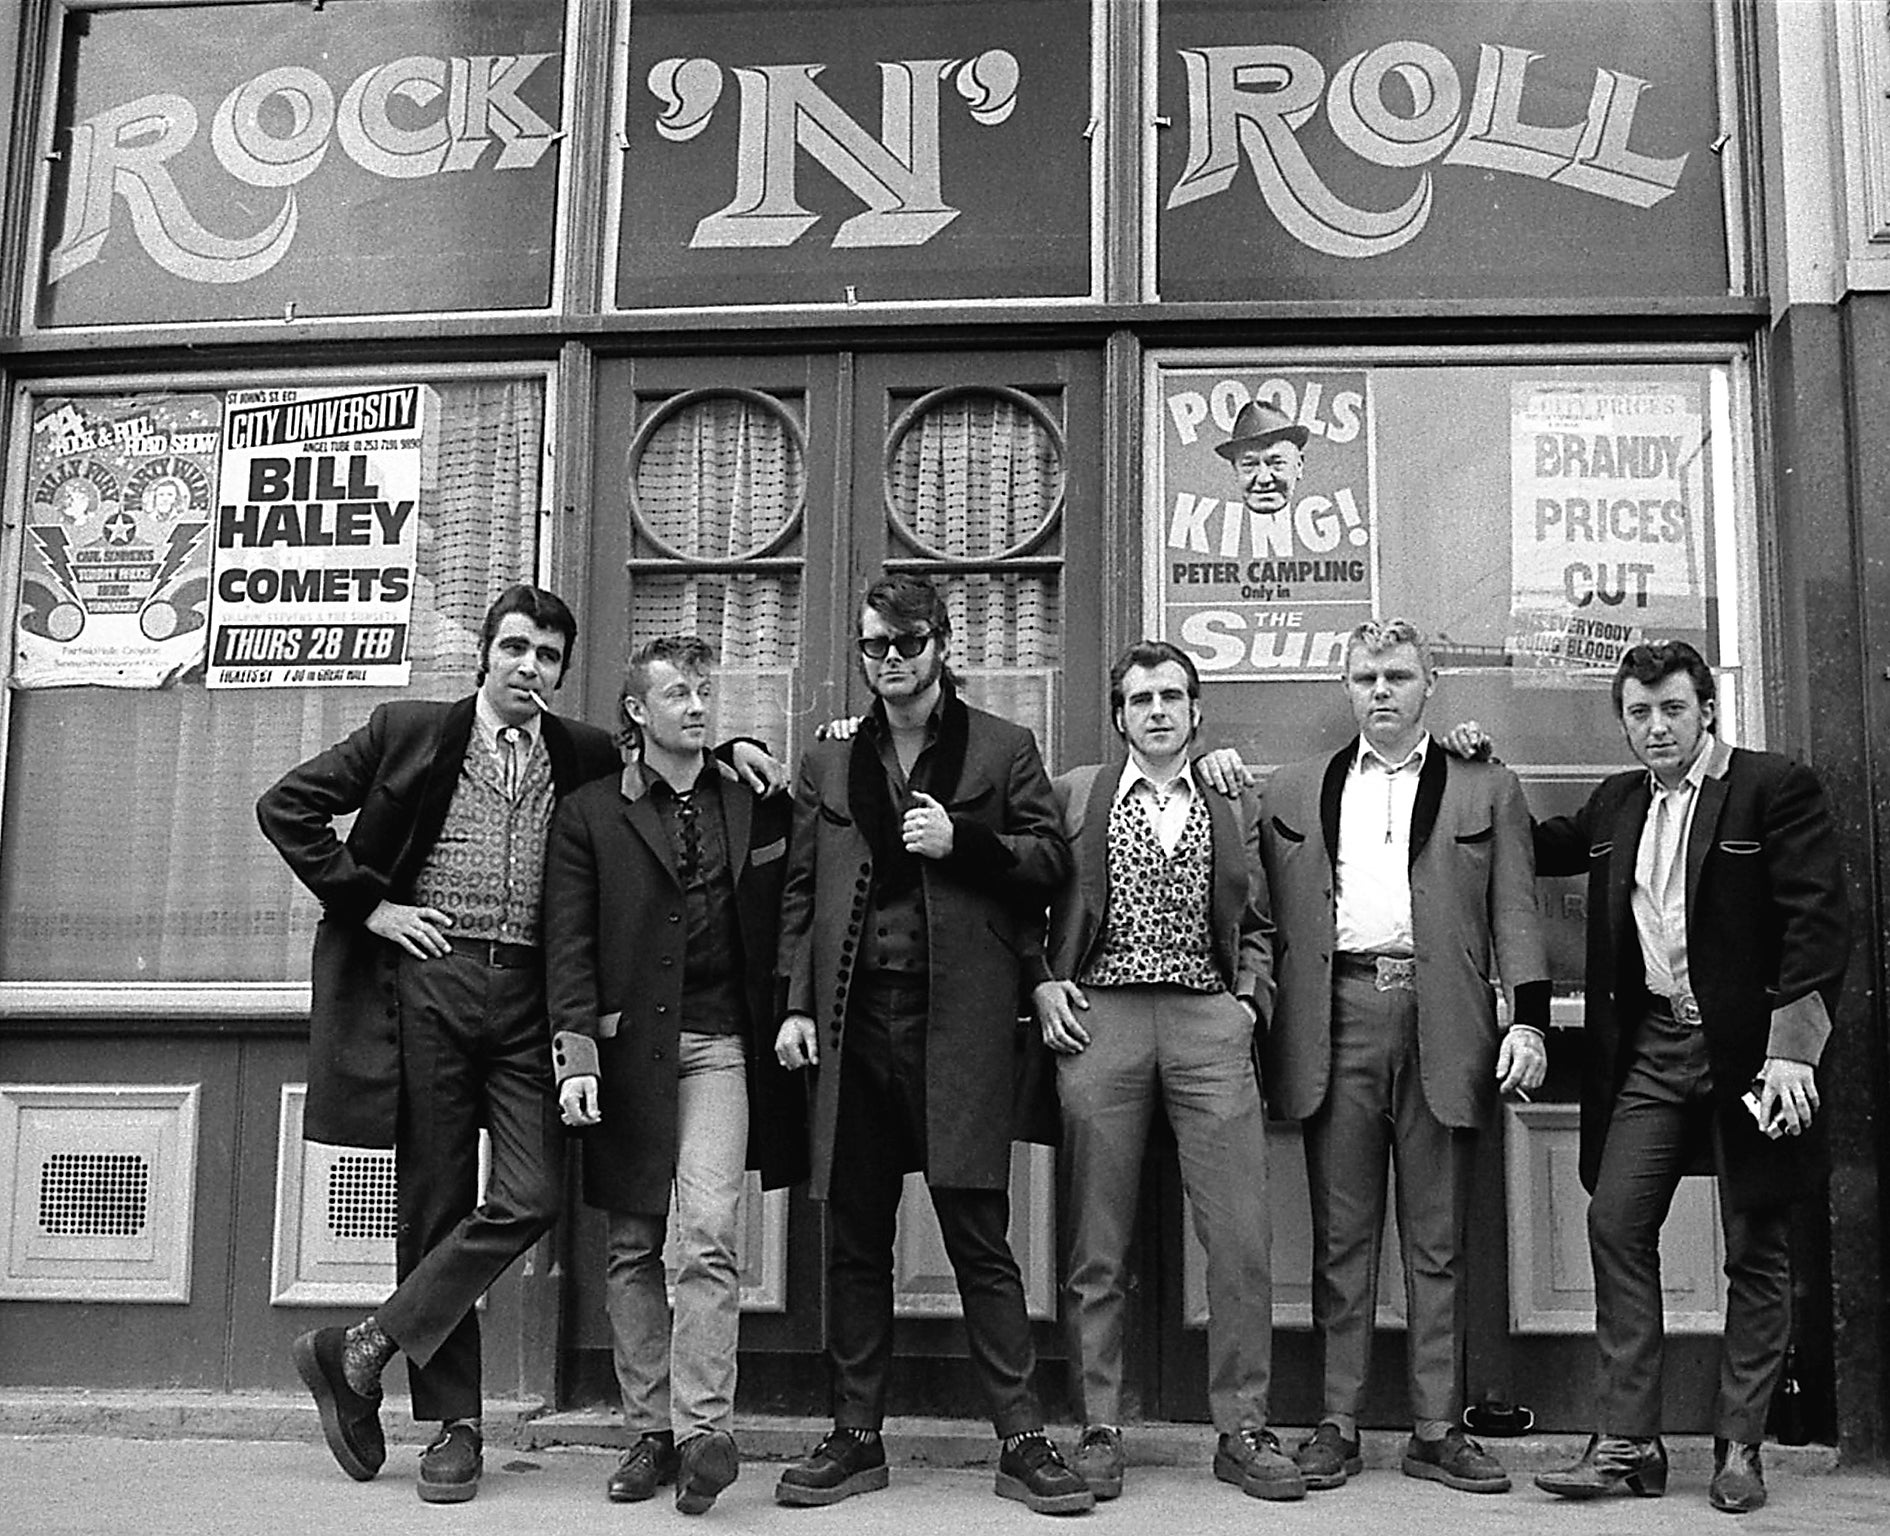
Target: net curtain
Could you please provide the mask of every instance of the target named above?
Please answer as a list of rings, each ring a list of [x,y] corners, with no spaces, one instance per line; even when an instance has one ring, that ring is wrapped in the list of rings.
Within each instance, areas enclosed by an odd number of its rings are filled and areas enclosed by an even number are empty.
[[[0,980],[85,982],[293,981],[305,978],[317,905],[256,830],[254,797],[286,769],[363,724],[373,705],[390,696],[456,698],[473,688],[479,623],[493,595],[534,568],[544,408],[542,380],[444,383],[431,389],[424,441],[410,687],[402,692],[352,687],[207,691],[199,678],[159,692],[74,687],[14,694],[0,866]]]

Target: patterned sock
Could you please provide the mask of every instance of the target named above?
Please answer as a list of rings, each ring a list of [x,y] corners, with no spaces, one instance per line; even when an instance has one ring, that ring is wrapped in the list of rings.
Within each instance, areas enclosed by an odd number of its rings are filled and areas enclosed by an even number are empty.
[[[343,1352],[343,1374],[349,1386],[361,1396],[374,1399],[382,1395],[380,1373],[398,1351],[398,1346],[388,1337],[375,1317],[370,1316],[345,1331]]]
[[[1043,1439],[1047,1438],[1041,1428],[1016,1433],[1004,1438],[1000,1445],[1003,1452],[1012,1452],[1018,1449],[1024,1442],[1034,1439]]]

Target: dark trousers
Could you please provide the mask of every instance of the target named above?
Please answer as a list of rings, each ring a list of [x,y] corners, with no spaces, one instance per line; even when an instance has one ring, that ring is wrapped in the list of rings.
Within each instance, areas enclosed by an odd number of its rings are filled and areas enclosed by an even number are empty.
[[[480,1336],[475,1304],[494,1281],[552,1225],[558,1213],[560,1136],[540,970],[494,969],[473,958],[451,954],[423,961],[403,957],[398,966],[402,1083],[396,1158],[398,1184],[397,1290],[377,1312],[380,1324],[407,1357],[415,1418],[423,1421],[476,1416],[481,1412]],[[490,1135],[490,1160],[484,1200],[478,1198],[478,1132],[483,1126]]]
[[[833,1376],[834,1423],[845,1428],[877,1429],[882,1426],[893,1339],[893,1261],[897,1214],[906,1172],[924,1168],[925,1126],[924,1052],[927,991],[925,980],[862,976],[850,1005],[828,1206],[828,1350]],[[961,1297],[970,1357],[999,1437],[1042,1427],[1042,1415],[1031,1385],[1034,1355],[1020,1273],[1008,1242],[1009,1190],[931,1187],[930,1194]],[[964,1114],[1008,1113],[1009,1106],[965,1105]]]
[[[1596,1291],[1596,1334],[1600,1363],[1598,1429],[1607,1434],[1645,1437],[1660,1434],[1664,1332],[1659,1235],[1678,1184],[1703,1147],[1711,1149],[1716,1169],[1722,1165],[1706,1045],[1702,1030],[1656,1012],[1643,1016],[1632,1060],[1614,1104],[1587,1220]],[[1759,1443],[1790,1335],[1790,1215],[1787,1207],[1735,1212],[1722,1195],[1721,1211],[1728,1295],[1714,1433],[1738,1441]]]

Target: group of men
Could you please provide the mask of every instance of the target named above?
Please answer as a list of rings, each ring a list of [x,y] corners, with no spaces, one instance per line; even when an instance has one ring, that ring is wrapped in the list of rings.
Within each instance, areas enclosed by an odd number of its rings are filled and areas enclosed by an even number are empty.
[[[1399,619],[1363,624],[1350,637],[1342,680],[1360,730],[1340,753],[1282,767],[1257,791],[1233,752],[1196,756],[1201,682],[1188,653],[1160,640],[1130,646],[1109,674],[1121,758],[1049,779],[1030,731],[965,703],[950,668],[947,606],[924,578],[896,573],[868,588],[856,640],[871,707],[853,732],[807,746],[787,804],[780,765],[749,741],[709,752],[714,654],[690,636],[650,641],[629,662],[616,739],[548,712],[576,639],[569,608],[536,587],[509,589],[485,620],[477,694],[456,704],[395,702],[261,796],[262,828],[325,907],[315,946],[307,1136],[397,1150],[399,1286],[369,1318],[298,1338],[294,1355],[341,1467],[366,1480],[384,1464],[379,1375],[404,1354],[417,1418],[442,1425],[419,1463],[422,1499],[470,1499],[482,1470],[477,1298],[555,1219],[563,1135],[582,1141],[584,1198],[607,1214],[606,1302],[629,1442],[607,1494],[636,1502],[673,1483],[678,1510],[702,1513],[736,1477],[737,1218],[745,1169],[773,1188],[806,1178],[827,1210],[827,1335],[834,1427],[778,1480],[780,1503],[819,1506],[888,1485],[882,1429],[893,1343],[893,1241],[905,1175],[923,1174],[961,1296],[971,1364],[999,1441],[995,1491],[1042,1513],[1072,1513],[1122,1493],[1126,1265],[1145,1141],[1158,1099],[1172,1128],[1206,1266],[1213,1475],[1263,1500],[1340,1487],[1357,1472],[1389,1164],[1407,1289],[1408,1475],[1477,1493],[1508,1490],[1509,1476],[1460,1422],[1465,1220],[1473,1149],[1501,1094],[1532,1091],[1546,1072],[1550,988],[1534,876],[1589,872],[1582,1160],[1597,1288],[1598,1430],[1579,1461],[1536,1482],[1567,1497],[1662,1493],[1660,1229],[1677,1182],[1704,1150],[1719,1171],[1730,1287],[1711,1502],[1738,1512],[1765,1500],[1758,1445],[1789,1334],[1789,1205],[1817,1162],[1815,1072],[1848,953],[1844,888],[1817,780],[1800,765],[1718,739],[1712,673],[1688,645],[1637,646],[1622,660],[1613,699],[1639,769],[1607,779],[1575,816],[1532,823],[1519,783],[1471,725],[1438,742],[1422,723],[1437,678],[1423,634]],[[1272,1345],[1267,1109],[1304,1129],[1324,1410],[1312,1435],[1288,1449],[1267,1422]],[[1065,1323],[1083,1433],[1069,1462],[1045,1432],[1021,1276],[1007,1238],[1011,1141],[1060,1137],[1069,1213]]]

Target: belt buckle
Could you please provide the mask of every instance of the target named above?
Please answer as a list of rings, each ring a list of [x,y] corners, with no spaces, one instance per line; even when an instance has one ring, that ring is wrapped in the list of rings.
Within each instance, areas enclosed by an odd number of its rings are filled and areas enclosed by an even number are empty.
[[[1378,955],[1373,957],[1375,966],[1374,986],[1377,991],[1384,992],[1394,990],[1414,991],[1415,961],[1412,957]]]
[[[1702,1021],[1701,1011],[1695,998],[1690,995],[1677,995],[1670,999],[1671,1012],[1676,1021],[1692,1027],[1699,1027]]]

